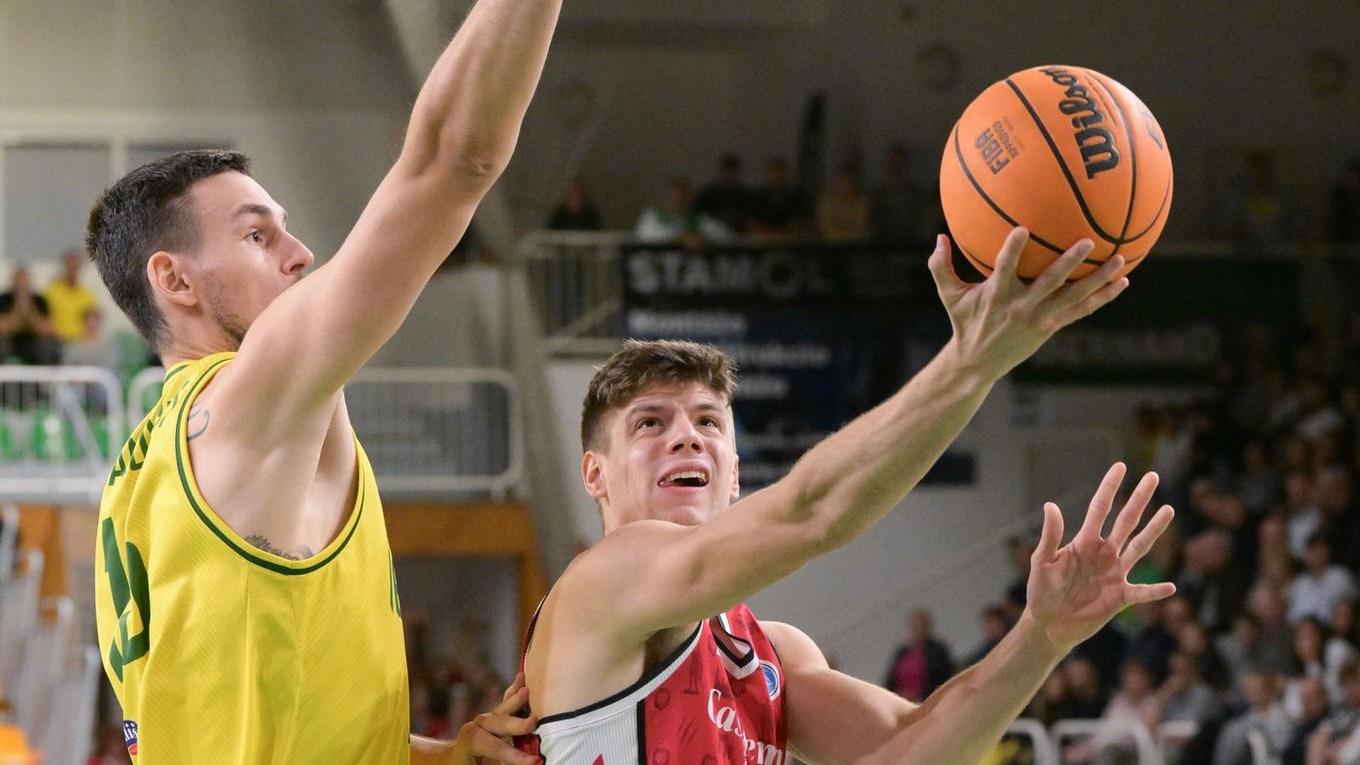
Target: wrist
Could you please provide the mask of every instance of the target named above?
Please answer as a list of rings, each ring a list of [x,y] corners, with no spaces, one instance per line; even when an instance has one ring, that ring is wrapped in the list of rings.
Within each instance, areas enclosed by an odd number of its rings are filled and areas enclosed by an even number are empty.
[[[1074,646],[1054,640],[1043,626],[1033,615],[1028,607],[1022,613],[1013,629],[1024,651],[1037,658],[1041,658],[1055,665],[1065,657]]]
[[[953,380],[953,384],[963,389],[989,389],[1004,376],[1005,371],[996,372],[974,348],[966,348],[955,335],[940,350],[937,358],[946,365]]]

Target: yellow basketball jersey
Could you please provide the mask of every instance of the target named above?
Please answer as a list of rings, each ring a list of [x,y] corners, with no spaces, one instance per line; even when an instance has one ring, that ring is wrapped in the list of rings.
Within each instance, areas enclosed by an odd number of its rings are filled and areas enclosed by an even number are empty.
[[[403,634],[390,549],[372,470],[362,449],[358,449],[358,498],[343,529],[332,543],[311,558],[295,562],[267,553],[246,542],[217,516],[200,495],[188,457],[186,425],[193,400],[206,384],[236,354],[224,352],[170,369],[159,402],[127,440],[110,475],[101,503],[96,554],[97,628],[105,669],[123,707],[125,739],[137,765],[230,763],[256,765],[271,763],[335,765],[409,762],[409,708]]]

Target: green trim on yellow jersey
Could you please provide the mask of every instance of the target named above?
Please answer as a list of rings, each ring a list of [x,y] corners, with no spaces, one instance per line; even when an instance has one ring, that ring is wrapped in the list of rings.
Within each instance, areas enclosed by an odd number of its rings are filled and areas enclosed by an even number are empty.
[[[347,545],[358,527],[364,505],[366,487],[363,480],[358,481],[358,492],[347,521],[348,529],[328,546],[334,549],[319,560],[290,561],[276,556],[264,557],[253,547],[205,507],[195,480],[187,467],[187,440],[183,433],[193,399],[203,381],[232,358],[226,358],[213,363],[192,383],[187,386],[189,394],[176,417],[175,449],[177,470],[186,499],[200,519],[217,537],[236,553],[255,565],[283,575],[302,575],[318,570],[334,559]],[[182,368],[178,365],[170,374],[177,373]]]

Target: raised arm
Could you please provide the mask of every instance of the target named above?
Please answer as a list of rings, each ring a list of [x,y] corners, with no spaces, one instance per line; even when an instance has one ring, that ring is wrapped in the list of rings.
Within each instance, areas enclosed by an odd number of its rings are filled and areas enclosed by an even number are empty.
[[[242,345],[235,378],[243,379],[243,397],[268,389],[273,406],[261,418],[261,427],[287,427],[287,419],[304,417],[321,408],[340,387],[398,328],[431,275],[462,237],[480,200],[509,162],[526,111],[538,82],[562,0],[480,0],[433,68],[417,97],[401,153],[333,260],[278,297],[253,324]]]
[[[1125,469],[1118,463],[1110,469],[1091,502],[1083,527],[1068,545],[1060,547],[1063,526],[1059,509],[1051,503],[1046,506],[1042,538],[1032,558],[1028,605],[1019,622],[982,661],[953,678],[918,706],[885,690],[831,670],[811,639],[786,625],[769,625],[767,631],[779,652],[787,677],[790,743],[812,763],[908,764],[978,763],[1003,734],[1064,655],[1130,604],[1171,596],[1175,587],[1169,583],[1130,584],[1126,574],[1148,551],[1173,518],[1170,507],[1161,507],[1138,534],[1134,535],[1157,483],[1155,473],[1144,476],[1118,515],[1107,537],[1101,532]]]
[[[1115,276],[1123,261],[1117,257],[1086,277],[1069,285],[1064,281],[1089,251],[1089,241],[1074,246],[1030,285],[1020,281],[1014,269],[1028,233],[1018,228],[1002,248],[995,273],[982,284],[964,284],[952,271],[948,238],[940,237],[929,265],[954,326],[954,335],[936,357],[893,396],[807,452],[784,479],[740,501],[710,521],[693,527],[640,523],[627,524],[583,559],[583,590],[599,594],[601,606],[627,622],[622,629],[644,632],[689,623],[724,609],[792,572],[814,557],[848,542],[896,505],[922,477],[973,416],[995,382],[1039,348],[1054,332],[1114,299],[1128,283]],[[633,572],[626,582],[617,582],[617,570]],[[653,555],[664,546],[665,556]]]

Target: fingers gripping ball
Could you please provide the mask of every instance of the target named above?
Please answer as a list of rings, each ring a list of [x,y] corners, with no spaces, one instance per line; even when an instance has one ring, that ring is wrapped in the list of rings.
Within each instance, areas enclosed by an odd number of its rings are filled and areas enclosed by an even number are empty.
[[[959,249],[984,275],[992,272],[995,256],[1008,232],[1020,224],[1032,233],[1020,260],[1019,276],[1030,279],[1081,238],[1090,238],[1096,247],[1070,278],[1081,278],[1116,253],[1125,257],[1124,274],[1142,262],[1163,230],[1170,207],[1173,183],[1172,163],[1163,133],[1151,111],[1131,91],[1107,76],[1082,67],[1050,65],[1020,71],[984,90],[965,110],[951,132],[944,151],[940,177],[941,201],[949,229]]]

